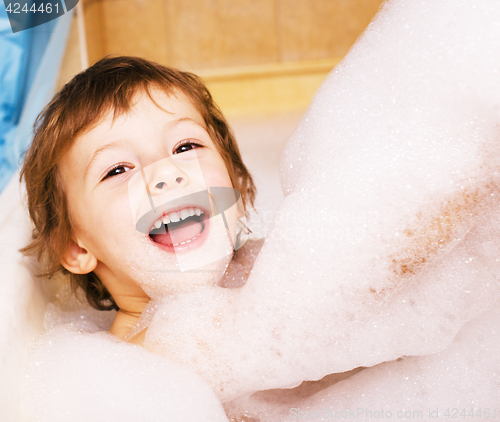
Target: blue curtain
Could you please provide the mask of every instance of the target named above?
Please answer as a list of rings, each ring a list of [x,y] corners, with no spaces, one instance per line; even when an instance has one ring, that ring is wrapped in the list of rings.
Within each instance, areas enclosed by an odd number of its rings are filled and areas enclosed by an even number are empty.
[[[39,26],[13,34],[5,8],[0,8],[0,193],[19,166],[21,157],[31,142],[33,124],[38,114],[54,94],[58,75],[71,23],[72,11],[54,20]]]

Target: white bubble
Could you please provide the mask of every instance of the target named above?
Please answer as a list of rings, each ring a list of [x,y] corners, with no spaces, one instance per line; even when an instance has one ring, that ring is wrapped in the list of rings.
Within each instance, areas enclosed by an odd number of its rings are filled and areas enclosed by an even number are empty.
[[[72,323],[68,325],[61,325],[46,334],[38,341],[32,363],[27,369],[28,375],[24,387],[23,420],[34,421],[70,421],[78,422],[119,420],[123,421],[156,420],[183,421],[190,420],[227,421],[223,408],[211,390],[196,374],[184,367],[163,357],[149,353],[138,346],[128,344],[94,326]],[[196,405],[192,406],[194,396]]]

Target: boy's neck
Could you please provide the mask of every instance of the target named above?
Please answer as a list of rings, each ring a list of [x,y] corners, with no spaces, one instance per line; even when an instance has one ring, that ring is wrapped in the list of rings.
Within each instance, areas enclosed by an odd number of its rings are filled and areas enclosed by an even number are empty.
[[[109,330],[110,333],[116,336],[121,339],[124,339],[130,332],[137,322],[142,312],[143,311],[131,311],[120,309],[117,313],[113,322]],[[132,337],[129,341],[133,343],[137,343],[137,336]],[[139,333],[142,334],[142,340],[143,338],[145,333]],[[140,343],[142,343],[141,339]]]

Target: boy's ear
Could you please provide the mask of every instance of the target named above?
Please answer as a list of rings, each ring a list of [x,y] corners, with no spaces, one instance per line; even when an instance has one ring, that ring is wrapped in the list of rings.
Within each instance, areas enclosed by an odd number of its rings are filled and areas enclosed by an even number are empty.
[[[85,246],[79,244],[73,240],[71,240],[65,253],[61,259],[61,263],[63,267],[72,273],[77,274],[86,274],[92,272],[96,267],[98,262],[95,256],[85,248]]]

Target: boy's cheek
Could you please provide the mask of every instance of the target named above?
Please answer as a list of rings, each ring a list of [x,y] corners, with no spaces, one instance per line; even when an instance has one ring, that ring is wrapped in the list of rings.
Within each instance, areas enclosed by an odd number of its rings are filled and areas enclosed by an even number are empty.
[[[233,187],[228,173],[224,166],[223,170],[218,166],[202,166],[202,170],[204,181],[207,187]]]
[[[117,198],[110,197],[109,199],[103,198],[96,210],[98,212],[94,216],[95,220],[100,222],[102,229],[106,231],[110,229],[118,233],[122,233],[135,228],[135,224],[134,223],[128,195],[124,194]]]

